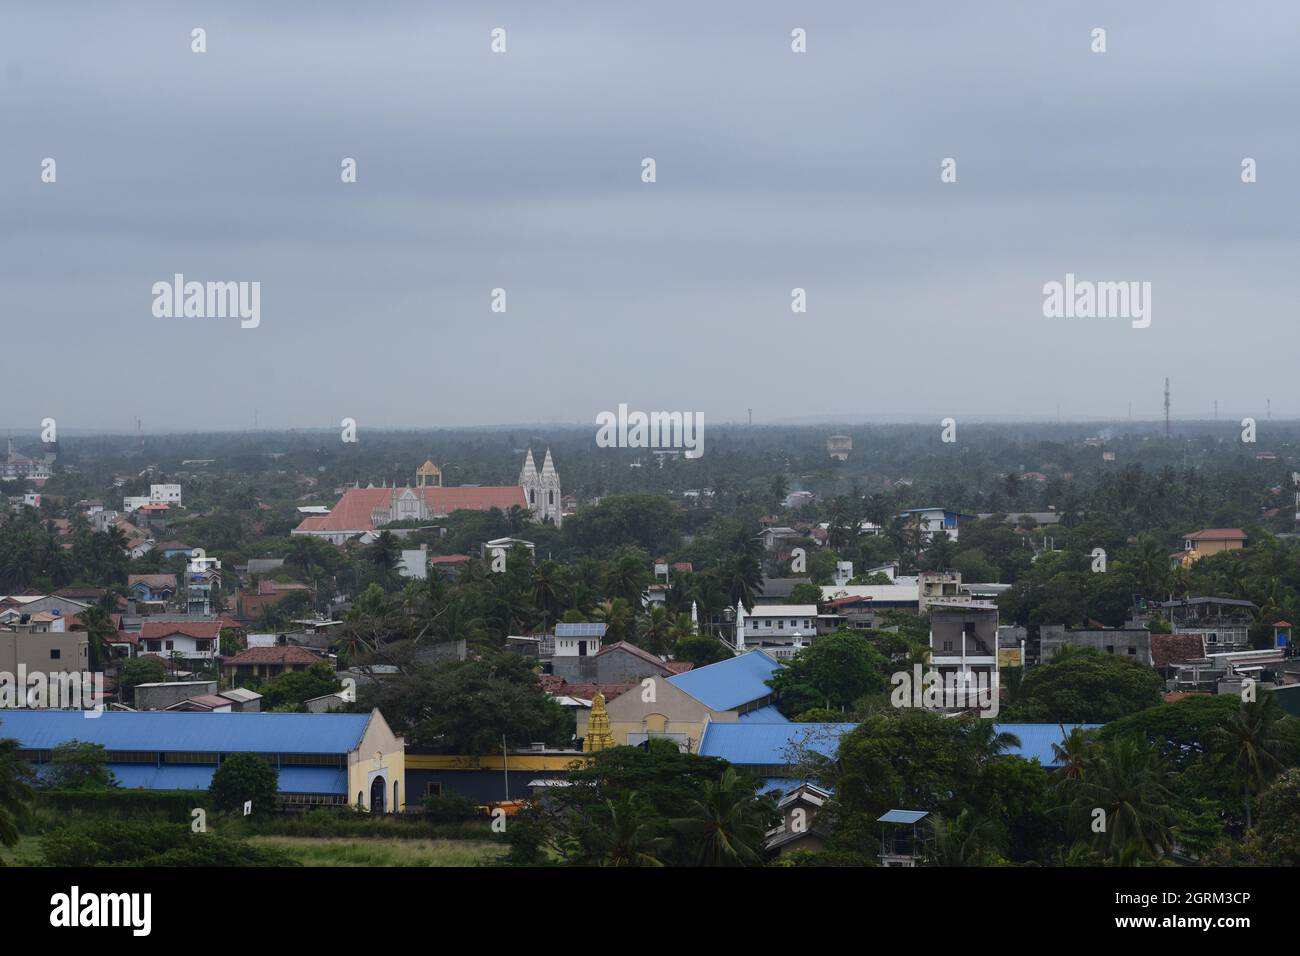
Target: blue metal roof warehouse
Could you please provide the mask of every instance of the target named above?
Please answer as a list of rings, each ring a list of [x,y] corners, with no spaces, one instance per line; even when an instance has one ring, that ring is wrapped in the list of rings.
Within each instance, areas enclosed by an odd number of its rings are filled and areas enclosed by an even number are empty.
[[[279,713],[99,712],[13,709],[0,711],[0,739],[17,738],[22,757],[34,763],[39,776],[48,773],[51,749],[74,740],[101,745],[108,753],[108,765],[121,787],[163,790],[206,789],[223,756],[236,753],[261,753],[278,769],[280,794],[303,803],[350,803],[349,769],[373,754],[360,750],[377,717],[379,738],[389,752],[389,763],[366,778],[380,775],[400,783],[403,775],[401,739],[393,736],[376,710],[366,714],[289,714]]]
[[[857,725],[852,723],[831,723],[749,722],[741,720],[733,723],[712,722],[707,726],[699,747],[700,755],[720,757],[735,765],[773,768],[791,764],[795,753],[802,748],[830,757],[834,757],[841,736],[853,731]],[[1020,743],[1007,749],[1006,753],[1029,760],[1038,759],[1042,766],[1049,769],[1057,766],[1052,744],[1061,744],[1073,728],[1098,729],[1101,724],[999,723],[995,725],[996,732],[1014,734]]]
[[[16,709],[0,711],[0,738],[16,737],[24,749],[45,750],[74,739],[103,745],[109,751],[298,753],[349,753],[358,746],[371,716],[367,714],[192,713],[171,711],[129,712],[105,711],[95,718],[94,712]]]
[[[667,679],[670,684],[716,711],[730,710],[772,695],[774,690],[765,683],[782,665],[761,651],[752,651],[747,653],[682,673]]]

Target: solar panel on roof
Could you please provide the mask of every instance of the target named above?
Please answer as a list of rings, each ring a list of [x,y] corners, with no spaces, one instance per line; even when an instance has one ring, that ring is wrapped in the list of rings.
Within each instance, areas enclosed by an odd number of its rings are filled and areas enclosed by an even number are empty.
[[[555,626],[555,637],[603,637],[608,625],[603,623],[562,623]]]

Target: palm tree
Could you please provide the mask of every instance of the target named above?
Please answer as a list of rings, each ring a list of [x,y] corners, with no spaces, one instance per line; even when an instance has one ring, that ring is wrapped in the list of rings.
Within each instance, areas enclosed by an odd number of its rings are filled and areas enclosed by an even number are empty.
[[[762,594],[763,573],[761,565],[757,558],[747,552],[733,555],[731,559],[722,566],[722,580],[727,590],[730,606],[743,605],[747,612],[753,609],[756,596]]]
[[[995,723],[991,719],[975,718],[970,731],[970,739],[974,747],[977,761],[982,764],[1006,752],[1012,748],[1018,748],[1021,744],[1019,737],[1009,732],[999,732]]]
[[[1116,865],[1128,865],[1159,860],[1173,848],[1172,828],[1176,820],[1170,787],[1171,774],[1167,760],[1140,735],[1129,735],[1099,745],[1088,762],[1084,775],[1073,787],[1075,817],[1091,827],[1094,821],[1101,821],[1101,829],[1092,832],[1092,844]]]
[[[391,572],[395,570],[401,559],[401,548],[400,543],[396,536],[390,531],[382,531],[368,547],[366,551],[366,557],[382,571]]]
[[[14,739],[0,739],[0,845],[13,846],[19,840],[18,823],[27,813],[33,797],[33,790],[26,782],[32,775],[32,768],[18,757],[20,742]]]
[[[640,619],[638,627],[640,646],[654,654],[664,654],[672,644],[669,634],[673,624],[673,618],[664,607],[654,607]]]
[[[718,782],[708,781],[704,786],[702,797],[687,803],[687,816],[673,821],[673,827],[687,836],[698,849],[697,864],[707,866],[740,866],[761,864],[766,832],[764,821],[766,813],[765,804],[754,796],[751,789],[743,785],[734,767],[727,766]]]
[[[1287,717],[1270,693],[1261,699],[1245,704],[1224,723],[1210,732],[1207,740],[1212,766],[1227,775],[1233,788],[1243,795],[1247,830],[1252,826],[1251,793],[1261,791],[1287,765],[1291,744],[1284,721]]]
[[[676,647],[681,641],[690,639],[695,636],[695,631],[689,614],[679,612],[671,617],[665,638],[670,648]]]
[[[522,531],[531,519],[529,512],[520,506],[516,505],[512,505],[505,514],[505,519],[510,535],[515,535]]]
[[[115,524],[109,527],[105,532],[106,540],[113,551],[120,554],[128,550],[129,544],[129,539],[123,530]]]
[[[1170,560],[1167,548],[1162,547],[1156,539],[1145,534],[1139,540],[1132,557],[1133,568],[1141,593],[1147,597],[1159,597],[1164,595],[1170,570]]]
[[[656,818],[647,800],[635,792],[625,791],[617,802],[607,799],[591,809],[584,828],[590,855],[598,866],[627,867],[639,866],[660,867],[664,865],[659,855],[669,843],[665,837],[655,835],[654,828]]]
[[[563,595],[565,590],[565,578],[562,567],[553,561],[546,560],[539,563],[533,568],[531,594],[532,602],[541,613],[543,629],[562,615],[566,609]]]
[[[1093,737],[1090,732],[1080,727],[1074,727],[1068,734],[1064,735],[1061,743],[1052,743],[1054,761],[1057,767],[1055,772],[1057,786],[1067,788],[1083,779],[1092,750]]]
[[[968,867],[989,865],[990,857],[998,855],[998,829],[990,818],[976,813],[969,808],[964,808],[954,819],[946,820],[935,816],[931,825],[934,838],[933,848],[928,855],[930,864],[945,867]]]
[[[625,553],[619,555],[609,566],[604,580],[605,594],[609,599],[622,598],[634,606],[640,606],[643,595],[649,583],[649,572],[641,563],[640,559],[635,554]]]
[[[607,601],[597,606],[594,612],[594,617],[607,625],[607,633],[606,642],[611,643],[626,640],[630,633],[634,616],[629,602],[620,596],[611,601]]]
[[[108,645],[117,635],[117,630],[108,611],[103,606],[93,606],[81,612],[78,617],[86,633],[89,647],[89,663],[92,671],[101,671],[108,656]]]

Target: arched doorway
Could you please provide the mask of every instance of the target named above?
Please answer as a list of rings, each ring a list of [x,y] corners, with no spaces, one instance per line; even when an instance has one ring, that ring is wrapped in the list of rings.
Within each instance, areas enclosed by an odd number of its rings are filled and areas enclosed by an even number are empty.
[[[394,781],[393,786],[392,812],[397,813],[401,812],[400,791],[400,781]]]
[[[372,783],[370,793],[370,812],[375,813],[385,813],[386,782],[382,776],[377,776]]]

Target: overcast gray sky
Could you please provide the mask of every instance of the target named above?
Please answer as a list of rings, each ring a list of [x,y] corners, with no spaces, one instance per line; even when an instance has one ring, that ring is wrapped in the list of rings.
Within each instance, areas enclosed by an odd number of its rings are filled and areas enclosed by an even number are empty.
[[[605,408],[703,411],[706,421],[828,419],[1024,416],[1156,416],[1168,374],[1178,417],[1242,414],[1300,415],[1300,398],[1289,394],[1295,357],[1300,3],[1272,2],[689,3],[242,3],[169,3],[6,3],[0,16],[0,427],[31,430],[47,415],[65,429],[211,428],[269,427],[458,425],[591,420]],[[189,279],[261,282],[261,326],[243,330],[236,319],[155,319],[151,286],[179,271]],[[1082,279],[1152,282],[1152,321],[1044,318],[1042,286],[1070,272]],[[791,314],[791,288],[807,289],[808,314]],[[358,183],[340,182],[342,158],[357,159]],[[190,52],[192,28],[206,28],[208,53]],[[507,289],[507,313],[489,311],[492,288]],[[939,182],[943,158],[957,159],[958,182]],[[1241,183],[1242,158],[1258,161],[1258,183]],[[492,28],[506,29],[507,53],[489,51]],[[57,160],[57,183],[40,182],[42,158]],[[790,52],[793,28],[807,30],[807,54]],[[642,158],[657,160],[657,183],[641,183]],[[1106,29],[1107,53],[1091,52],[1093,27]]]

